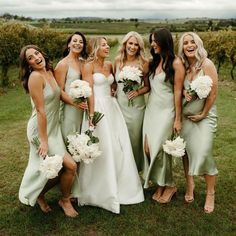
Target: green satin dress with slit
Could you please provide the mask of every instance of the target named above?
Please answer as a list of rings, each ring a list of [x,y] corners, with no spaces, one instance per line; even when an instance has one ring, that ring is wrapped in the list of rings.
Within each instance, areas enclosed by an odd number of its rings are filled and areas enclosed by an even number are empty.
[[[145,154],[144,163],[144,171],[143,176],[145,180],[144,188],[148,188],[150,181],[154,184],[161,186],[173,186],[174,182],[172,172],[172,157],[163,151],[163,145],[167,139],[171,138],[173,130],[173,126],[175,115],[174,100],[173,85],[169,81],[165,81],[166,76],[164,72],[155,75],[154,78],[149,78],[151,89],[148,100],[146,108],[144,117],[143,130],[143,139],[147,136],[149,150],[150,154],[150,160]]]

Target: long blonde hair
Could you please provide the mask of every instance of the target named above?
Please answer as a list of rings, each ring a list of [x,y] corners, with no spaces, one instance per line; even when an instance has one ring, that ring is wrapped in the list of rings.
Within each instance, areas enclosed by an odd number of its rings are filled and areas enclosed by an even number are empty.
[[[195,67],[195,70],[199,70],[201,67],[203,62],[207,57],[207,52],[204,47],[203,45],[203,41],[201,39],[196,33],[192,32],[187,32],[183,34],[180,39],[179,42],[178,54],[182,61],[185,66],[186,69],[188,70],[190,66],[186,56],[185,55],[183,51],[183,47],[184,37],[188,35],[192,36],[193,39],[197,47],[196,51],[195,56],[197,60],[197,61],[194,67]]]
[[[100,47],[101,40],[104,39],[107,41],[107,38],[103,36],[98,36],[100,37],[91,38],[89,41],[87,50],[88,52],[88,60],[86,61],[91,62],[92,62],[96,60],[97,58],[97,53]]]
[[[143,64],[147,61],[145,57],[144,46],[144,42],[142,36],[138,33],[134,31],[130,31],[130,32],[126,34],[122,40],[120,50],[119,48],[119,53],[117,57],[117,58],[119,62],[119,68],[122,69],[127,59],[126,46],[127,42],[131,37],[135,37],[137,39],[139,47],[138,51],[136,55],[137,58],[139,63],[139,67],[142,71],[143,67]]]

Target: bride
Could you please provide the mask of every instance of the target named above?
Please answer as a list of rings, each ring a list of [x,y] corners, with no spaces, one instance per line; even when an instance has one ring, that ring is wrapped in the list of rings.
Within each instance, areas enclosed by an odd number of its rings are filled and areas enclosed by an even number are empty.
[[[79,172],[80,192],[78,199],[79,205],[91,205],[101,207],[114,213],[120,213],[120,204],[134,204],[144,201],[143,191],[135,163],[127,128],[119,106],[112,94],[113,90],[114,80],[111,63],[105,60],[109,55],[109,46],[105,37],[98,37],[90,41],[90,56],[87,64],[86,64],[82,73],[82,78],[90,83],[93,90],[93,94],[89,99],[89,113],[90,121],[93,116],[94,111],[99,111],[105,115],[99,122],[95,128],[94,135],[98,137],[100,148],[103,154],[92,163],[88,164],[81,163]]]

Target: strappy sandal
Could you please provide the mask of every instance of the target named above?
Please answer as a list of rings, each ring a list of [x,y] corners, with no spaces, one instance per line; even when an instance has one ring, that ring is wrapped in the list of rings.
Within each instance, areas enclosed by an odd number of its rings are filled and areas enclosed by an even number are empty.
[[[206,200],[204,208],[204,212],[208,214],[212,213],[214,210],[215,193],[215,192],[212,193],[207,193],[206,196]],[[211,202],[210,203],[209,205],[209,198]],[[207,197],[208,199],[208,204],[207,201]]]

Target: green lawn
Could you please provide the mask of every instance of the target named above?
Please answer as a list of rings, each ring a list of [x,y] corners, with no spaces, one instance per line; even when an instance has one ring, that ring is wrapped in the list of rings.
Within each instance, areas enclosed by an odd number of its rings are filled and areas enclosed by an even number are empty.
[[[121,206],[121,215],[116,215],[105,210],[90,206],[76,207],[80,214],[78,218],[74,219],[66,218],[57,203],[60,196],[60,192],[57,188],[49,192],[47,196],[48,201],[54,210],[48,215],[43,214],[37,206],[33,208],[21,204],[18,199],[18,190],[28,159],[28,145],[26,137],[26,125],[31,112],[29,97],[24,92],[22,88],[17,85],[9,90],[7,94],[0,94],[0,177],[0,235],[179,235],[235,235],[236,206],[235,195],[236,176],[235,172],[236,166],[235,157],[236,149],[235,145],[236,137],[236,124],[235,120],[236,114],[236,83],[225,80],[219,83],[219,92],[217,103],[219,119],[218,126],[218,130],[215,141],[214,153],[219,171],[216,190],[216,207],[214,213],[209,215],[203,213],[203,208],[205,197],[205,184],[203,178],[200,177],[196,178],[196,191],[194,203],[188,205],[184,203],[184,181],[182,164],[180,160],[176,160],[175,168],[175,175],[178,188],[177,197],[167,205],[161,205],[151,200],[151,196],[154,189],[145,190],[145,202],[136,205],[126,206]]]

